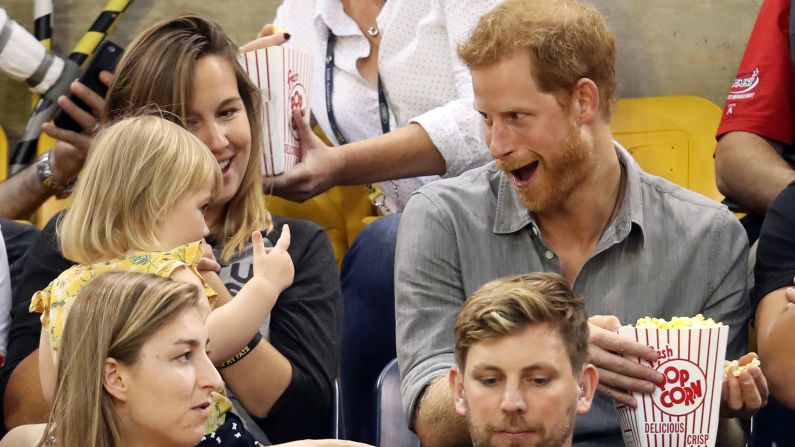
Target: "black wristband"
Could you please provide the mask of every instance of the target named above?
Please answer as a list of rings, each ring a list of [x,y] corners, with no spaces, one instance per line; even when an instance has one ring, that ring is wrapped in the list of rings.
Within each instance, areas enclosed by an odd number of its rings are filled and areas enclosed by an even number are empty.
[[[219,370],[230,366],[240,360],[253,350],[259,343],[262,339],[261,335],[258,330],[254,336],[246,345],[242,347],[240,351],[234,355],[217,366]]]
[[[259,330],[257,330],[252,338],[248,343],[247,346],[248,346],[252,349],[254,349],[259,343],[262,339],[262,335],[260,334]]]

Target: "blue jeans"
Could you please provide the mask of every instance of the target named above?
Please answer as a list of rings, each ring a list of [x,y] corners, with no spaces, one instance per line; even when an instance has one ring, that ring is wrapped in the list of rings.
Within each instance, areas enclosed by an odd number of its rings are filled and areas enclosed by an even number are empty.
[[[341,283],[344,302],[344,315],[340,371],[342,399],[346,439],[375,444],[375,383],[382,369],[396,356],[395,339],[394,282],[394,260],[398,226],[400,221],[400,214],[381,217],[364,228],[355,240],[343,259],[341,275]]]

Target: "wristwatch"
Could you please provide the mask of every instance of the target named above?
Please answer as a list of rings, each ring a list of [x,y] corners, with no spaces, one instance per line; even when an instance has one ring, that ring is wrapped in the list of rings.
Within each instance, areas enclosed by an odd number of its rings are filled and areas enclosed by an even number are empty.
[[[44,187],[54,194],[56,198],[61,199],[68,197],[73,190],[75,181],[73,180],[67,183],[64,183],[54,178],[52,172],[50,158],[50,152],[48,151],[41,155],[37,160],[37,174],[39,179]]]

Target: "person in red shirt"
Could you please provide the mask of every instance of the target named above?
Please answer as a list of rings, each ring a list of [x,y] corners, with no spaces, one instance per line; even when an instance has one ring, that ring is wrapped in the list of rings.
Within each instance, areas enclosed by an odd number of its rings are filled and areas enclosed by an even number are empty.
[[[795,73],[789,45],[790,0],[765,0],[761,7],[736,77],[727,96],[722,120],[717,132],[718,142],[715,153],[717,185],[721,193],[741,208],[750,212],[744,223],[752,243],[756,239],[763,217],[772,201],[787,185],[795,180],[795,152],[792,147],[795,130]]]
[[[727,198],[749,213],[742,221],[748,233],[751,244],[758,238],[764,217],[773,202],[795,179],[795,69],[790,48],[790,0],[764,0],[759,12],[741,63],[726,100],[722,119],[717,131],[718,142],[715,153],[717,187]],[[786,422],[792,420],[794,414],[780,405],[774,392],[765,408],[755,416],[754,439],[751,445],[795,445],[795,429]],[[757,303],[769,282],[769,274],[760,276],[760,271],[784,268],[786,264],[770,255],[769,247],[780,242],[769,242],[770,228],[782,219],[772,216],[763,231],[761,247],[758,254],[755,294]],[[795,303],[795,297],[788,294],[787,299]],[[777,201],[779,207],[785,197]]]

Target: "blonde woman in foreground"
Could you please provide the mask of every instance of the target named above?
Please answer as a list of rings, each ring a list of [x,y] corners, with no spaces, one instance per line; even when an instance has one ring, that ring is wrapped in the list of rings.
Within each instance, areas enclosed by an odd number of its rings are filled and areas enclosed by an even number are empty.
[[[17,427],[0,441],[0,446],[70,446],[87,445],[99,447],[171,446],[194,446],[202,441],[211,393],[223,383],[207,354],[212,348],[205,322],[208,313],[199,286],[152,274],[126,272],[102,274],[84,287],[74,303],[64,330],[61,352],[63,361],[59,362],[55,403],[48,423]],[[360,443],[332,440],[307,440],[281,444],[285,447],[364,447]],[[209,435],[221,439],[216,445],[233,445],[241,440],[235,430],[226,433]],[[248,445],[261,445],[252,440]]]

